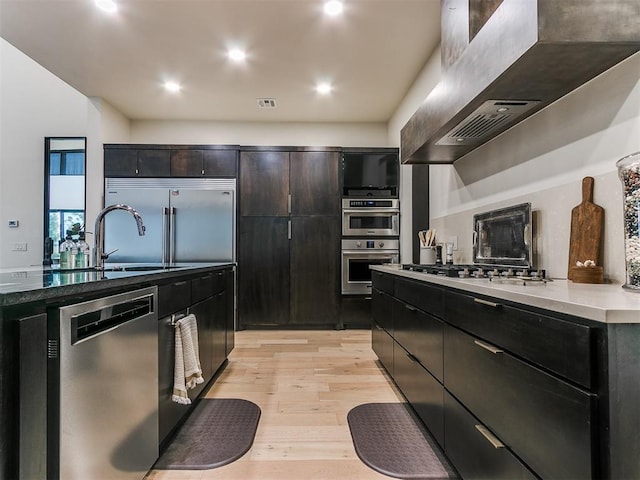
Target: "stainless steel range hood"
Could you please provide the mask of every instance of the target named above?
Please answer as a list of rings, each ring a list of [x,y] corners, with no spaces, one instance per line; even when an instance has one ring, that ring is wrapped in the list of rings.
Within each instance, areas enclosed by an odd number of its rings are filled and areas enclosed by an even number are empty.
[[[403,128],[401,134],[401,163],[451,163],[640,50],[640,0],[442,0],[442,38],[443,68],[441,81]]]

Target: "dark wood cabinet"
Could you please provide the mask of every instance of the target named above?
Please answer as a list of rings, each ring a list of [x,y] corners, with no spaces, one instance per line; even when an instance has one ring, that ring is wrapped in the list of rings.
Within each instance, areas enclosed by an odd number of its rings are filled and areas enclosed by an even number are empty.
[[[521,459],[543,478],[594,478],[593,442],[595,430],[595,396],[571,385],[522,361],[495,345],[471,336],[452,326],[446,326],[445,331],[445,343],[444,356],[446,385],[448,390],[474,413],[476,417],[489,427]]]
[[[104,173],[105,177],[169,177],[171,174],[170,157],[170,151],[162,149],[120,148],[110,148],[105,145],[104,154]]]
[[[443,382],[443,322],[409,304],[395,300],[393,306],[394,328],[394,339],[410,352],[415,360],[425,367],[438,381]]]
[[[413,354],[406,351],[397,341],[393,350],[393,378],[398,387],[440,445],[444,447],[444,424],[443,401],[444,388],[418,360]]]
[[[287,217],[242,217],[240,223],[238,254],[239,258],[238,277],[238,318],[240,328],[289,325],[290,285],[289,245],[288,231],[289,222]]]
[[[452,396],[445,391],[444,395],[445,423],[446,454],[464,479],[477,480],[534,480],[538,479],[500,440],[495,437],[489,429],[478,420],[462,405]]]
[[[306,326],[338,326],[340,319],[340,240],[339,149],[327,150],[253,148],[240,152],[240,245],[238,254],[239,266],[238,280],[239,285],[238,328],[293,325]]]
[[[613,470],[606,462],[611,453],[603,446],[609,434],[608,422],[611,410],[603,409],[602,403],[610,394],[600,395],[600,391],[611,387],[601,373],[607,368],[615,373],[603,358],[604,332],[588,321],[483,296],[478,297],[446,287],[374,271],[373,284],[372,347],[400,390],[444,449],[446,454],[465,479],[603,478],[620,478],[602,473]],[[631,463],[617,458],[618,465],[633,470]],[[392,314],[387,313],[389,300],[393,302]],[[387,338],[394,341],[391,351]]]
[[[237,149],[179,149],[171,151],[171,175],[178,177],[237,177]]]
[[[295,216],[302,215],[332,215],[336,216],[340,214],[340,199],[341,201],[339,178],[340,154],[335,151],[310,151],[306,152],[290,152],[290,176],[291,214]]]
[[[160,145],[104,144],[104,177],[178,177],[233,178],[237,177],[238,167],[238,147],[233,145],[205,145],[201,146],[177,145]]]
[[[228,298],[234,297],[234,283],[227,278],[233,279],[233,270],[225,269],[186,278],[182,277],[175,281],[159,286],[158,293],[158,309],[159,313],[158,334],[158,345],[159,437],[162,448],[168,443],[171,434],[184,419],[190,410],[189,406],[175,403],[171,399],[174,381],[175,335],[174,321],[189,313],[195,315],[198,327],[198,349],[204,382],[187,392],[192,400],[201,395],[210,384],[216,373],[224,363],[228,355],[227,343],[233,345],[234,337],[233,322],[229,322],[228,315],[233,316],[233,300],[230,313]]]
[[[309,216],[305,217],[292,217],[291,222],[291,236],[290,251],[291,267],[290,271],[291,283],[290,288],[291,318],[296,324],[311,325],[322,325],[337,324],[340,312],[340,280],[338,274],[340,270],[340,219],[336,216]]]
[[[275,151],[242,151],[240,155],[240,216],[289,216],[289,152]]]

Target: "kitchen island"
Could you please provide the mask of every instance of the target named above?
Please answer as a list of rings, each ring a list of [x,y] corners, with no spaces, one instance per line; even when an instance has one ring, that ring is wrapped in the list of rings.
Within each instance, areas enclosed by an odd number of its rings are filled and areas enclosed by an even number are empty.
[[[636,427],[640,422],[640,381],[640,295],[616,285],[586,285],[556,279],[547,283],[447,277],[405,270],[397,266],[373,266],[373,308],[372,345],[380,360],[463,477],[503,479],[562,478],[640,478],[640,466],[637,461],[640,442]]]
[[[105,271],[85,270],[61,271],[56,269],[33,267],[0,271],[0,416],[3,426],[0,436],[0,478],[58,478],[56,453],[58,433],[56,429],[56,382],[61,383],[56,371],[63,345],[58,345],[56,334],[62,316],[59,312],[66,307],[85,304],[107,298],[115,298],[134,291],[153,292],[152,300],[146,308],[153,319],[149,334],[140,338],[139,348],[135,342],[131,344],[153,362],[147,372],[152,378],[155,431],[162,432],[154,451],[159,451],[186,417],[190,407],[182,407],[177,414],[169,399],[173,376],[173,328],[166,327],[186,313],[196,313],[198,317],[200,359],[205,382],[189,393],[192,399],[201,394],[225,361],[234,344],[234,264],[227,262],[177,266],[166,269],[159,265],[141,264],[110,265]]]

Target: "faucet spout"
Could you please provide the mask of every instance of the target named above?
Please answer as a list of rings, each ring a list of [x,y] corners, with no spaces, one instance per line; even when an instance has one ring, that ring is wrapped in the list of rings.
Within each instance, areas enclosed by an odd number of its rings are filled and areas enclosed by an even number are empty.
[[[128,212],[135,218],[139,236],[145,235],[146,228],[144,225],[142,217],[133,207],[125,204],[115,204],[106,207],[98,213],[95,223],[94,236],[94,250],[93,255],[94,265],[96,269],[100,270],[104,269],[104,262],[109,254],[104,254],[104,217],[110,212],[116,210],[123,210]]]

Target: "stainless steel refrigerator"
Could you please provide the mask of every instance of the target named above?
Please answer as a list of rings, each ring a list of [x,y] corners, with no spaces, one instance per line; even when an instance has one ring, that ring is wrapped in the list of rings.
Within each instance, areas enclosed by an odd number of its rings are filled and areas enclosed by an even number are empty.
[[[123,203],[135,208],[142,216],[146,231],[145,236],[139,236],[133,218],[125,211],[111,211],[105,218],[105,240],[104,251],[110,254],[106,263],[162,263],[166,265],[206,262],[226,262],[235,260],[236,179],[162,178],[107,178],[105,182],[105,206]]]

